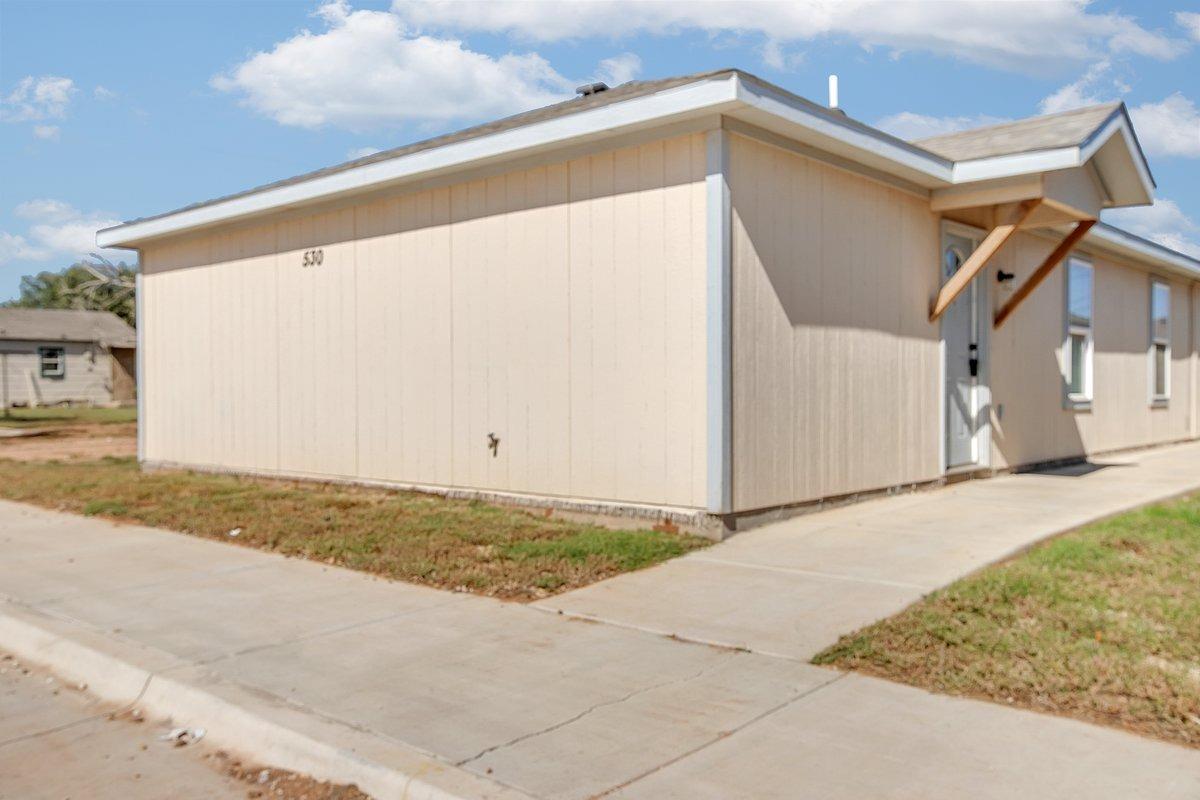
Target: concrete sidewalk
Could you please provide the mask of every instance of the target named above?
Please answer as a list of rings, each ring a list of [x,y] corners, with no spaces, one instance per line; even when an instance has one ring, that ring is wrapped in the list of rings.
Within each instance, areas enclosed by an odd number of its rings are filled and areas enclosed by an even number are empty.
[[[83,644],[97,664],[132,664],[131,684],[143,679],[142,702],[190,698],[184,723],[206,726],[213,741],[280,749],[281,730],[332,743],[346,759],[414,777],[427,797],[1014,797],[1200,797],[1200,753],[1104,728],[813,667],[796,659],[934,586],[1066,524],[1200,484],[1200,446],[1150,453],[1081,478],[1021,476],[856,506],[744,534],[703,554],[561,597],[562,607],[594,609],[593,600],[641,591],[642,615],[625,599],[604,611],[620,624],[601,624],[538,608],[418,587],[197,538],[0,503],[0,648],[23,636],[25,659],[55,659]],[[987,499],[988,525],[964,519],[960,541],[938,543],[921,520],[955,518]],[[249,707],[275,725],[238,737],[246,719],[227,710]],[[681,641],[652,631],[751,645],[753,652]],[[280,766],[340,780],[343,776],[259,753]],[[859,536],[844,545],[819,532],[835,525]],[[224,703],[219,714],[195,699],[203,695]]]
[[[899,611],[931,591],[1054,534],[1144,504],[1200,488],[1200,443],[1096,459],[1096,463],[960,483],[941,489],[882,498],[796,518],[737,535],[724,543],[637,573],[627,574],[540,602],[539,607],[600,621],[778,656],[807,660],[846,634]]]

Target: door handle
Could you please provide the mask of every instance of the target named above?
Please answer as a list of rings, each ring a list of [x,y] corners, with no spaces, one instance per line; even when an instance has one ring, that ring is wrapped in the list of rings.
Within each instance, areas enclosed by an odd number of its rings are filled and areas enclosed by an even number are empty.
[[[970,376],[974,378],[978,376],[979,361],[978,354],[978,345],[974,343],[969,345],[969,366]]]

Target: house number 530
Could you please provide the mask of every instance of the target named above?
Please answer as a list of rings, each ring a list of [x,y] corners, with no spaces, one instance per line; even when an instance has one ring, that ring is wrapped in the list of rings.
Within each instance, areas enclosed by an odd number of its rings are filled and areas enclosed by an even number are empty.
[[[323,249],[319,249],[304,250],[302,263],[303,267],[307,267],[318,266],[322,264],[324,256]]]

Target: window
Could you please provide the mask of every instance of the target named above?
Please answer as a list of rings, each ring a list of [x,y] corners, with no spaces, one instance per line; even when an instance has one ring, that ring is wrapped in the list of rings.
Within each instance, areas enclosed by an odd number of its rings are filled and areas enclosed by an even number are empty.
[[[1066,336],[1063,351],[1063,368],[1068,402],[1075,405],[1086,405],[1092,399],[1093,364],[1093,267],[1086,262],[1071,258],[1067,272]]]
[[[1169,285],[1159,281],[1151,281],[1151,327],[1150,340],[1151,400],[1155,403],[1164,403],[1169,399],[1170,381],[1169,374],[1171,361],[1170,354],[1170,304],[1171,298]]]
[[[64,348],[58,347],[39,347],[40,375],[44,378],[61,378],[65,377],[66,358]]]

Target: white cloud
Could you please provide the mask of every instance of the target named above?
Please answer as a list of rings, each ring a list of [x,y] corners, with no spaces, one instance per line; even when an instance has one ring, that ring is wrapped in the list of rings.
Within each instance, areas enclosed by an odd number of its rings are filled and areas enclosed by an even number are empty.
[[[605,59],[599,63],[597,77],[612,86],[622,84],[634,79],[640,73],[642,66],[641,59],[634,53],[624,53],[617,56]]]
[[[1117,13],[1091,12],[1089,0],[1046,0],[1016,4],[991,0],[960,0],[956,2],[924,2],[920,0],[842,0],[773,0],[750,5],[734,0],[699,2],[692,0],[618,0],[564,4],[559,0],[393,0],[393,12],[417,30],[499,33],[530,41],[553,41],[601,37],[616,38],[638,34],[668,35],[697,30],[711,35],[736,34],[761,36],[770,41],[789,43],[827,38],[847,38],[866,48],[881,47],[898,51],[924,51],[1009,70],[1034,72],[1049,65],[1093,60],[1111,53],[1133,53],[1159,59],[1172,59],[1186,48],[1185,43],[1139,26],[1134,18]],[[763,52],[769,60],[781,51],[768,49]]]
[[[101,85],[97,85],[93,91],[93,97],[98,100],[107,101],[116,99],[117,93]]]
[[[47,257],[47,253],[33,246],[21,235],[0,231],[0,265],[18,260],[40,260]]]
[[[34,136],[40,139],[58,141],[61,131],[58,126],[50,125],[34,125],[33,130]]]
[[[1194,221],[1172,200],[1159,198],[1152,206],[1118,209],[1102,212],[1105,220],[1138,235],[1200,259],[1200,226]]]
[[[1185,12],[1181,11],[1175,13],[1174,17],[1177,23],[1186,30],[1193,40],[1200,42],[1200,13],[1196,12]]]
[[[1159,102],[1148,102],[1130,108],[1130,114],[1141,144],[1147,155],[1200,157],[1200,111],[1194,102],[1177,91]],[[1129,86],[1120,80],[1111,76],[1111,62],[1104,60],[1093,65],[1079,79],[1064,86],[1040,102],[1039,107],[1042,113],[1055,113],[1093,104],[1115,100],[1129,91]]]
[[[23,233],[0,232],[0,263],[22,260],[37,261],[60,260],[64,266],[93,252],[112,258],[129,257],[126,252],[118,250],[100,250],[95,245],[95,231],[120,223],[112,215],[102,212],[85,213],[62,201],[50,199],[36,199],[19,204],[13,211],[16,216],[29,222],[28,230]]]
[[[759,52],[764,64],[776,70],[796,69],[804,62],[804,53],[791,51],[785,48],[784,44],[775,39],[768,39],[763,44]]]
[[[1193,101],[1176,92],[1158,103],[1145,103],[1131,109],[1130,113],[1141,144],[1148,154],[1200,158],[1200,110]]]
[[[882,118],[876,122],[876,127],[904,140],[916,140],[1011,121],[1005,118],[982,114],[971,116],[952,116],[940,117],[923,115],[911,112],[902,112]]]
[[[352,148],[346,152],[346,160],[354,160],[375,154],[376,153],[381,152],[381,149],[373,146],[361,146],[363,147]]]
[[[1077,80],[1062,87],[1039,102],[1039,109],[1042,114],[1051,114],[1100,103],[1106,102],[1105,92],[1099,88],[1110,74],[1112,69],[1111,61],[1103,60],[1094,64]],[[1120,92],[1124,84],[1114,79],[1112,85],[1115,91]]]
[[[0,120],[11,122],[25,122],[64,118],[72,96],[77,91],[72,80],[68,78],[47,75],[38,77],[28,76],[20,81],[10,94],[0,100]]]
[[[460,40],[411,35],[398,15],[386,12],[351,9],[346,0],[336,0],[321,6],[317,13],[326,28],[320,32],[304,30],[264,52],[258,52],[226,74],[215,76],[210,83],[218,90],[240,94],[243,104],[283,124],[313,129],[331,125],[361,131],[413,121],[433,122],[502,116],[572,97],[575,83],[556,72],[545,59],[535,53],[509,54],[495,57],[468,49]]]

